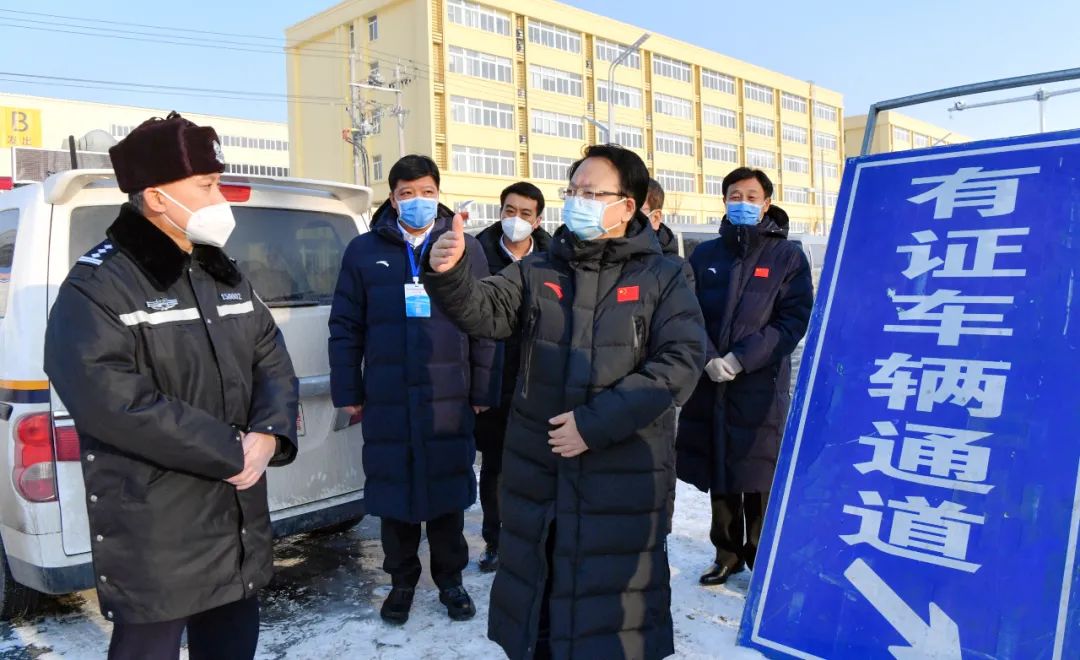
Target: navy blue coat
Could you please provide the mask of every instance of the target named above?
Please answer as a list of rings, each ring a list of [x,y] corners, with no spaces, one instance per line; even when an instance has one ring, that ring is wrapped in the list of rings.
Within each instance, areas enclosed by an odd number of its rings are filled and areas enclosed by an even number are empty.
[[[430,318],[405,318],[404,285],[412,282],[409,260],[394,209],[387,202],[376,212],[370,231],[354,239],[346,250],[331,312],[329,348],[332,398],[335,406],[363,405],[365,508],[372,515],[410,522],[426,521],[470,507],[476,500],[474,414],[471,405],[495,406],[498,402],[499,377],[494,368],[495,344],[491,340],[471,339],[433,305]],[[475,258],[469,263],[476,277],[486,277],[489,269],[474,238],[466,237]],[[453,212],[442,205],[427,249],[449,228]]]
[[[707,360],[734,353],[745,371],[729,383],[717,384],[704,375],[680,415],[677,439],[677,470],[678,478],[715,495],[770,491],[790,401],[791,354],[806,332],[813,301],[813,288],[808,261],[799,246],[787,239],[787,214],[774,206],[762,223],[754,227],[737,227],[724,219],[720,237],[699,246],[691,256],[698,297],[704,314],[709,338]]]

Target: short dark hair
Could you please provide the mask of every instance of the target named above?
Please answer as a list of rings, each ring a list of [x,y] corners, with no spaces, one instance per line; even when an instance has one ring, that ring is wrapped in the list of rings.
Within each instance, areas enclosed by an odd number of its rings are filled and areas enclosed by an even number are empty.
[[[389,173],[389,186],[391,194],[396,188],[398,183],[402,181],[414,181],[429,175],[433,178],[437,187],[441,185],[440,173],[437,165],[429,156],[414,154],[402,157],[394,164]]]
[[[745,167],[741,167],[734,170],[723,179],[722,186],[722,193],[726,198],[729,187],[739,182],[753,178],[759,182],[765,193],[767,199],[773,196],[774,188],[772,183],[768,176],[760,169],[753,169]]]
[[[620,193],[635,200],[639,211],[644,204],[648,193],[649,172],[644,162],[636,152],[614,144],[588,146],[585,150],[582,158],[572,164],[569,170],[569,176],[571,180],[583,161],[590,158],[602,158],[608,160],[618,171],[620,179]]]
[[[665,199],[665,193],[660,183],[654,179],[650,179],[648,184],[647,203],[651,211],[662,210]]]
[[[504,207],[507,199],[510,194],[516,194],[529,199],[536,201],[537,205],[536,215],[539,217],[542,214],[545,207],[545,199],[541,190],[534,185],[528,182],[522,181],[509,186],[501,192],[500,203],[500,208]]]

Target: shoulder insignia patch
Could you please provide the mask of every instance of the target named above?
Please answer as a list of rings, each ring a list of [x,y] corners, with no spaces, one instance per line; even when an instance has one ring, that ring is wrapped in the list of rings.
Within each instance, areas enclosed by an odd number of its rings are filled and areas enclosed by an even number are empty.
[[[106,240],[78,259],[77,263],[95,266],[99,266],[103,263],[105,259],[113,253],[114,247],[111,240]]]

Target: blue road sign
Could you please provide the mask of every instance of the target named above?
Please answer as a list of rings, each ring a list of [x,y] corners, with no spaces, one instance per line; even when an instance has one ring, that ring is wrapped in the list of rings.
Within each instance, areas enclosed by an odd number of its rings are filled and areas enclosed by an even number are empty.
[[[847,166],[821,287],[781,455],[739,639],[770,657],[825,658],[994,658],[1051,659],[1080,657],[1076,551],[1080,506],[1080,131],[1076,131],[853,159]]]

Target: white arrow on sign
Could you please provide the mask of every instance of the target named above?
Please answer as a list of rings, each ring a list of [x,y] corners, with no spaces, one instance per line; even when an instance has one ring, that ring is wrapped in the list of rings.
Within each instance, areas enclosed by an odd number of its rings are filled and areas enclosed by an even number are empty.
[[[890,646],[889,650],[897,660],[962,660],[958,625],[934,603],[929,603],[929,624],[922,620],[895,591],[861,559],[855,559],[843,574],[883,617],[897,630],[910,646]]]

